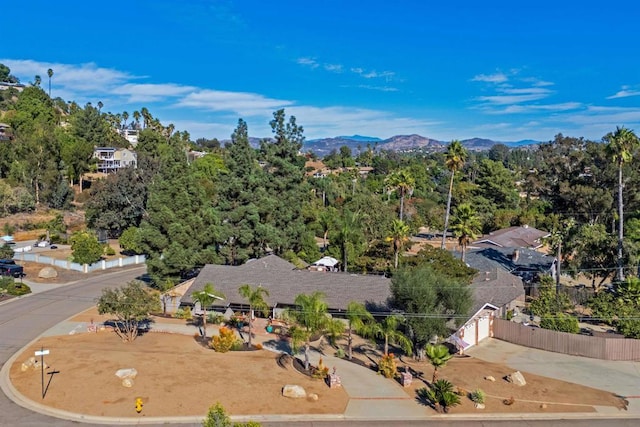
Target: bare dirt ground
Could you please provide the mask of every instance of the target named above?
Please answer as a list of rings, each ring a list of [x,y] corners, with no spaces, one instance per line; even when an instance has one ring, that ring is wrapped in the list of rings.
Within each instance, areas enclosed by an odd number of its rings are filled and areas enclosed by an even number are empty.
[[[149,416],[204,416],[211,405],[220,402],[231,415],[270,414],[342,414],[349,399],[344,389],[329,389],[324,382],[304,376],[291,367],[283,368],[276,363],[277,354],[264,350],[241,352],[217,353],[204,347],[191,336],[159,333],[148,333],[131,343],[123,343],[113,332],[101,332],[43,338],[26,350],[11,369],[10,378],[17,390],[30,399],[61,409],[83,414],[102,416],[136,416],[134,404],[136,398],[141,397],[144,402],[144,415]],[[41,384],[40,371],[30,369],[21,373],[21,363],[42,346],[50,350],[50,355],[46,356],[45,363],[59,371],[53,376],[45,400],[41,399]],[[318,401],[281,397],[281,388],[287,384],[302,385],[307,392],[319,394]],[[135,368],[138,373],[132,388],[125,388],[114,372],[124,368]]]
[[[449,380],[455,387],[467,392],[461,399],[461,405],[451,409],[450,413],[459,413],[478,412],[471,400],[467,397],[467,393],[481,388],[486,395],[484,412],[501,413],[536,413],[559,412],[594,412],[593,406],[610,406],[620,409],[627,407],[625,401],[609,392],[528,373],[522,372],[527,384],[521,387],[505,381],[505,377],[515,371],[507,366],[483,361],[470,357],[453,357],[445,367],[438,370],[438,378]],[[415,372],[423,374],[420,378],[415,378],[411,386],[404,389],[410,396],[415,397],[417,388],[425,387],[432,380],[433,368],[428,362],[417,362],[405,359],[404,365],[408,366]],[[514,404],[506,405],[503,401],[514,398]],[[496,379],[495,383],[484,378],[490,375]]]

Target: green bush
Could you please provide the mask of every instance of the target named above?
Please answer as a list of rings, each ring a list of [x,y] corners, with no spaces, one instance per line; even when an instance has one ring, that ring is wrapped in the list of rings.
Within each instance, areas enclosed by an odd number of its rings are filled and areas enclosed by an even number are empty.
[[[174,316],[175,318],[188,320],[192,319],[192,314],[190,310],[188,309],[179,308],[175,313]]]
[[[382,356],[382,357],[378,363],[378,372],[387,378],[394,378],[397,373],[397,364],[394,356],[391,352],[390,354]]]
[[[546,329],[562,332],[573,333],[578,333],[580,330],[577,317],[562,313],[559,313],[555,315],[546,315],[542,317],[540,323],[540,327]]]
[[[338,348],[336,352],[335,351],[335,356],[342,359],[345,357],[345,353],[343,349],[342,348]]]
[[[28,285],[19,282],[15,282],[12,277],[3,277],[0,281],[0,288],[6,293],[13,296],[18,296],[25,295],[31,293],[31,290]]]
[[[1,247],[0,245],[0,258],[3,259],[12,259],[14,255],[14,251],[12,247],[8,244],[4,243]]]
[[[473,402],[478,404],[482,404],[485,402],[485,398],[486,396],[483,390],[479,389],[477,389],[472,392],[471,392],[469,397]]]
[[[108,256],[112,256],[116,254],[116,252],[109,244],[105,245],[104,254]]]

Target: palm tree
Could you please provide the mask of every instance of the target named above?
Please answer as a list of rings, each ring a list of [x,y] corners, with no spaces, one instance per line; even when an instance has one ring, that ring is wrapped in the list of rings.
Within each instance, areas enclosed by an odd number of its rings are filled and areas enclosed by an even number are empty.
[[[405,242],[409,240],[410,229],[409,225],[405,224],[401,219],[394,219],[391,226],[390,235],[386,239],[387,241],[392,243],[394,254],[394,268],[398,269],[399,254]]]
[[[355,243],[360,235],[360,214],[356,212],[352,212],[345,208],[341,219],[340,220],[336,241],[340,242],[343,260],[343,271],[348,273],[348,248],[350,243],[355,244]]]
[[[136,129],[139,129],[139,124],[141,116],[140,112],[136,110],[132,113],[132,114],[136,124]]]
[[[618,237],[618,281],[624,281],[623,260],[623,240],[624,236],[623,225],[624,221],[623,200],[623,190],[624,186],[623,179],[623,168],[624,164],[631,162],[640,142],[634,132],[624,127],[617,127],[615,132],[607,134],[603,139],[607,142],[606,150],[608,154],[618,166],[618,214],[619,218]]]
[[[34,82],[34,84],[32,85],[39,87],[41,83],[41,76],[39,75],[35,75]]]
[[[220,300],[225,298],[223,294],[215,290],[214,286],[210,283],[206,283],[203,289],[200,291],[193,292],[191,296],[194,302],[198,302],[203,310],[203,339],[206,340],[207,336],[206,328],[207,322],[207,308],[211,306],[215,300]]]
[[[324,331],[327,326],[329,319],[328,314],[328,304],[324,301],[325,295],[317,291],[310,295],[302,294],[296,296],[294,303],[298,308],[289,312],[299,326],[293,329],[292,333],[293,347],[297,349],[299,342],[304,342],[305,370],[309,370],[309,357],[310,339],[312,335]]]
[[[348,351],[347,355],[350,361],[352,360],[353,346],[353,339],[352,334],[353,330],[360,330],[366,324],[364,323],[373,321],[373,317],[369,311],[365,307],[362,303],[354,302],[353,301],[348,304],[345,315],[348,321],[348,328],[347,326],[348,336],[347,340],[348,346]]]
[[[445,156],[445,164],[451,173],[445,216],[445,219],[441,248],[446,249],[446,236],[448,227],[451,205],[452,194],[455,172],[459,170],[463,167],[467,157],[467,152],[460,141],[454,139],[448,146]]]
[[[252,348],[252,329],[253,331],[252,323],[254,315],[254,310],[263,312],[263,315],[267,315],[269,307],[264,298],[264,296],[269,296],[268,290],[259,286],[256,288],[252,288],[247,283],[238,289],[239,294],[248,301],[249,305],[249,348]]]
[[[366,324],[362,329],[363,336],[370,338],[384,338],[384,356],[388,355],[389,343],[400,346],[408,356],[412,354],[412,343],[398,328],[403,321],[402,317],[398,315],[388,315],[383,321],[370,323]]]
[[[141,113],[143,120],[144,128],[150,127],[149,126],[152,119],[152,117],[149,111],[146,107],[144,107],[141,109]]]
[[[443,345],[427,345],[425,350],[426,356],[431,364],[434,368],[434,371],[432,379],[432,385],[437,381],[437,373],[438,369],[445,366],[446,364],[453,356],[449,351],[447,347]]]
[[[47,73],[49,80],[49,97],[51,97],[51,79],[54,73],[52,69],[50,67],[47,71]]]
[[[337,210],[334,207],[330,206],[321,211],[319,215],[317,220],[323,232],[323,251],[326,251],[327,247],[327,238],[330,230],[332,230],[336,223]]]
[[[399,219],[403,221],[404,206],[404,202],[405,196],[412,195],[415,184],[415,180],[411,174],[408,170],[401,170],[395,173],[394,173],[387,178],[387,185],[393,190],[398,190],[400,197],[400,204]]]
[[[129,117],[129,113],[126,111],[125,110],[122,114],[123,123],[122,127],[124,130],[127,126],[127,122]]]
[[[465,203],[458,206],[455,210],[452,227],[454,234],[458,239],[458,242],[461,247],[461,261],[464,262],[465,258],[466,249],[469,243],[478,236],[481,226],[480,218],[477,216],[469,203]]]
[[[101,112],[101,110],[104,105],[102,102],[103,101],[99,101],[97,105],[98,105],[98,107],[99,115]]]

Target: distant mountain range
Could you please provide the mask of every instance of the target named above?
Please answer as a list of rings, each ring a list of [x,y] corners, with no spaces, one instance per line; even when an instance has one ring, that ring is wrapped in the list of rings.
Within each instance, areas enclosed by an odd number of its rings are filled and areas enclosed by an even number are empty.
[[[419,151],[430,152],[443,151],[450,142],[441,141],[415,134],[411,135],[399,135],[383,140],[379,138],[358,135],[308,140],[304,144],[303,151],[311,150],[321,156],[328,154],[333,150],[338,150],[343,146],[348,146],[354,153],[366,149],[368,145],[377,150],[402,151],[402,152]],[[485,151],[497,144],[503,144],[511,148],[537,145],[539,142],[532,140],[524,140],[512,142],[505,142],[479,138],[472,138],[460,141],[467,150],[476,151]]]

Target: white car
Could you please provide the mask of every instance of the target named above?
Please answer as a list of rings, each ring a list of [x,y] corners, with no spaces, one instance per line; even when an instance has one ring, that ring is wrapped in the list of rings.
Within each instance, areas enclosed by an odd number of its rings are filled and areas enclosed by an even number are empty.
[[[35,245],[38,247],[44,248],[49,246],[50,243],[47,241],[43,241],[39,242]]]

